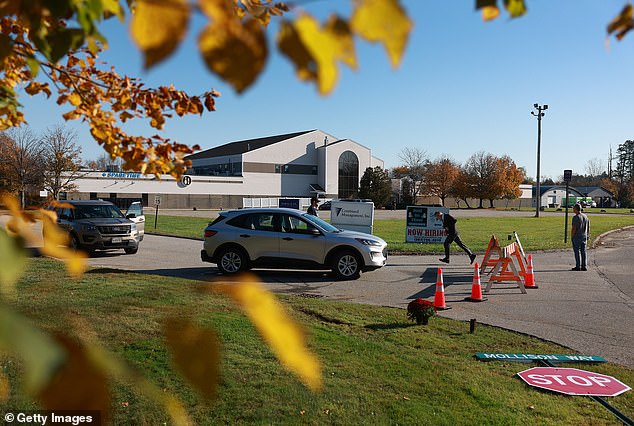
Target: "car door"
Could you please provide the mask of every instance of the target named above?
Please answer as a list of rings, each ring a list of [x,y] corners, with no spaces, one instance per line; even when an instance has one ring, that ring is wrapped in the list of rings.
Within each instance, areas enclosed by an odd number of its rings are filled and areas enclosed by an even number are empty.
[[[279,255],[279,241],[280,233],[275,225],[275,214],[266,212],[252,213],[243,221],[242,229],[237,233],[238,241],[247,251],[251,260],[255,261],[267,259],[276,259]]]
[[[280,253],[280,257],[293,260],[323,264],[325,256],[325,252],[326,240],[324,235],[312,224],[302,219],[301,217],[290,214],[280,214],[282,234],[279,247]]]
[[[139,235],[139,240],[142,240],[144,235],[145,217],[143,211],[143,205],[139,202],[133,202],[129,207],[126,212],[125,216],[136,224]],[[134,215],[134,217],[131,216]]]
[[[58,226],[68,232],[72,231],[73,209],[66,207],[55,207],[55,211],[57,215],[57,222]]]

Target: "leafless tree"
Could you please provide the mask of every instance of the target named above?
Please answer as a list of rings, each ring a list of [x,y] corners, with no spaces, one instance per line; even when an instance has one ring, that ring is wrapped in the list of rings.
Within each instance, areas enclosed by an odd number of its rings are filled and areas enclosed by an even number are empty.
[[[19,192],[22,208],[26,206],[26,193],[38,191],[42,188],[44,173],[44,159],[43,150],[38,139],[28,127],[19,127],[0,132],[0,162],[2,166],[2,172],[5,184],[5,188],[10,192]]]
[[[407,177],[411,180],[412,186],[412,190],[415,203],[417,195],[420,195],[424,179],[425,174],[429,161],[426,151],[417,147],[406,147],[399,153],[399,157],[406,170]]]
[[[41,140],[45,155],[44,188],[51,194],[54,199],[58,199],[60,192],[71,191],[77,187],[74,183],[82,174],[80,173],[81,165],[81,149],[75,142],[77,137],[76,133],[61,126],[56,126],[47,130]]]
[[[88,162],[89,167],[95,170],[104,171],[120,171],[122,168],[122,162],[121,158],[117,158],[113,161],[108,154],[104,153],[98,157],[94,160]]]
[[[597,177],[602,175],[606,171],[605,162],[600,159],[595,157],[587,161],[585,168],[586,174],[590,177]]]

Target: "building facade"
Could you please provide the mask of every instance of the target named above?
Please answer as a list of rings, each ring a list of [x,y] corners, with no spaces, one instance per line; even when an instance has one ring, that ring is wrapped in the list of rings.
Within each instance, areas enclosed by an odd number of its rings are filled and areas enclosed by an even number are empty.
[[[268,203],[277,198],[293,198],[308,199],[313,196],[324,198],[356,198],[360,180],[367,167],[384,167],[384,161],[373,156],[370,149],[350,139],[340,139],[319,129],[234,142],[196,153],[188,157],[192,162],[192,168],[178,181],[170,176],[164,176],[160,179],[138,173],[93,171],[87,172],[75,182],[76,190],[66,195],[68,199],[107,199],[124,208],[133,201],[141,200],[145,206],[153,206],[158,199],[162,208],[185,209],[217,209],[238,208],[248,204],[244,199],[266,199]]]

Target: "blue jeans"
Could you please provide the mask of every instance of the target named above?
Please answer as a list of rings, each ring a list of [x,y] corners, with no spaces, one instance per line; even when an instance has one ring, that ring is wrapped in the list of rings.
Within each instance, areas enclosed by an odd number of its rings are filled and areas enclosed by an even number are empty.
[[[581,267],[586,268],[586,239],[578,240],[572,239],[572,244],[575,258],[576,266],[577,268]]]

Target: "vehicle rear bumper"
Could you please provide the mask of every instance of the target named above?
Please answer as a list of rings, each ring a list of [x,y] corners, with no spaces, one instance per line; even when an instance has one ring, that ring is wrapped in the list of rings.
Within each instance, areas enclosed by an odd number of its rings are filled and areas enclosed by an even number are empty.
[[[204,250],[201,250],[201,259],[203,262],[216,263],[214,259],[207,254],[206,250],[202,249]]]

